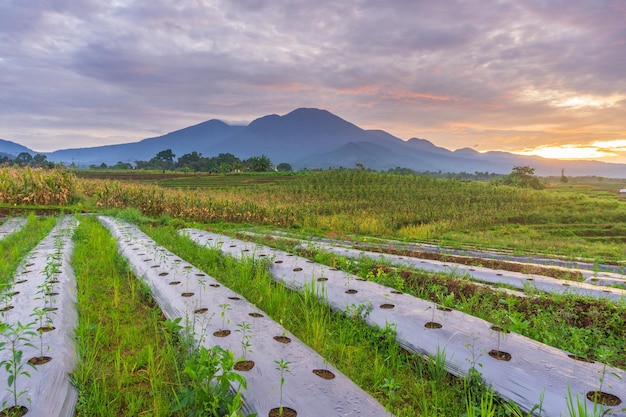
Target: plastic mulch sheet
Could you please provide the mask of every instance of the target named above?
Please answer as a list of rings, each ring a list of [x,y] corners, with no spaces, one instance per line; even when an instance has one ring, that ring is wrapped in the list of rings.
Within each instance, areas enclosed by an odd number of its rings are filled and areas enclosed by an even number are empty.
[[[76,363],[74,332],[77,323],[76,302],[76,285],[73,271],[70,266],[70,258],[73,247],[71,237],[78,222],[69,215],[60,220],[47,237],[38,244],[25,258],[18,269],[12,287],[3,291],[1,304],[3,325],[15,329],[18,322],[24,325],[30,324],[29,329],[33,334],[25,336],[27,340],[17,341],[15,351],[22,351],[20,363],[30,377],[23,375],[17,377],[15,386],[7,384],[8,374],[3,365],[0,370],[0,401],[4,404],[2,408],[15,405],[12,390],[24,394],[18,396],[17,404],[29,408],[28,416],[69,417],[74,415],[77,393],[70,381],[69,373],[73,371]],[[9,362],[14,355],[8,340],[17,338],[5,327],[1,340],[6,343],[0,353],[0,360]],[[31,366],[25,362],[38,357],[42,363]],[[25,346],[28,342],[35,347]]]
[[[381,327],[392,326],[396,329],[396,339],[406,349],[421,355],[434,356],[444,351],[447,369],[454,375],[467,375],[472,366],[480,372],[486,384],[490,385],[503,398],[512,400],[527,412],[541,402],[541,416],[557,416],[568,415],[568,389],[576,405],[576,398],[591,411],[594,405],[587,397],[601,390],[611,402],[620,402],[616,406],[602,405],[602,409],[610,409],[613,416],[625,416],[626,371],[601,364],[585,362],[568,353],[514,333],[504,334],[492,328],[492,324],[461,312],[439,310],[435,304],[368,281],[359,281],[357,277],[335,269],[314,263],[304,258],[263,246],[193,229],[185,229],[180,231],[201,246],[210,246],[236,257],[269,257],[273,260],[271,272],[275,278],[294,290],[302,290],[316,284],[317,295],[331,305],[331,309],[345,311],[366,311],[364,318],[369,324]]]
[[[528,286],[543,292],[561,294],[573,294],[591,297],[609,299],[615,301],[626,300],[626,290],[618,288],[600,287],[596,284],[561,280],[540,275],[521,273],[453,263],[415,258],[404,256],[365,251],[349,248],[335,246],[323,243],[307,244],[303,242],[303,246],[325,250],[342,256],[357,259],[361,257],[367,257],[374,260],[385,261],[396,265],[433,272],[457,275],[466,274],[478,281],[494,284],[506,284],[519,289],[523,289]]]
[[[181,324],[186,324],[193,332],[196,342],[206,347],[218,345],[235,353],[236,357],[243,358],[243,352],[247,350],[246,359],[255,361],[254,367],[247,371],[241,371],[247,382],[247,390],[242,391],[245,413],[257,413],[259,417],[267,416],[272,408],[280,407],[280,375],[275,361],[290,361],[283,388],[283,406],[296,410],[299,416],[349,416],[376,417],[389,415],[381,405],[311,349],[249,302],[245,298],[222,285],[216,280],[174,254],[159,246],[136,227],[109,217],[100,217],[101,223],[106,226],[117,240],[119,251],[128,261],[134,273],[148,284],[156,301],[169,319],[182,318]],[[317,374],[328,375],[326,371],[331,371],[335,378],[325,379]],[[227,330],[231,333],[224,336],[221,330]],[[247,337],[249,348],[243,347]]]
[[[5,237],[22,229],[26,225],[27,221],[25,218],[19,217],[14,217],[16,218],[11,218],[5,221],[4,223],[0,224],[0,240],[5,238]]]

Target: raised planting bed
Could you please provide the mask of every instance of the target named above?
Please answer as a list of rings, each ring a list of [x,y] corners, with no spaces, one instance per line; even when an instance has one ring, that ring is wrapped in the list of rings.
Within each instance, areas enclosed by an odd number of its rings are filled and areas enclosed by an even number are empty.
[[[25,226],[27,222],[26,218],[20,217],[11,218],[7,219],[4,223],[0,224],[0,239],[4,239],[7,236],[20,230]]]
[[[366,257],[378,261],[385,261],[394,265],[433,272],[468,276],[477,281],[493,284],[505,284],[523,290],[527,286],[542,292],[560,294],[571,294],[612,300],[617,302],[626,300],[626,290],[618,288],[600,286],[588,283],[569,281],[538,275],[506,271],[433,260],[428,260],[397,255],[378,253],[320,243],[310,244],[303,241],[302,246],[311,249],[319,249],[334,253],[341,256],[355,259]]]
[[[328,363],[318,354],[299,340],[240,295],[223,286],[215,279],[160,246],[134,226],[110,217],[99,217],[101,223],[110,230],[117,241],[120,253],[127,259],[134,273],[148,284],[155,299],[167,318],[174,320],[179,318],[198,345],[209,347],[218,346],[241,355],[241,361],[254,361],[252,368],[247,362],[239,371],[246,379],[248,389],[242,392],[245,413],[256,413],[260,417],[277,415],[275,410],[282,405],[294,410],[301,416],[382,416],[389,415],[382,406],[349,379]],[[280,383],[283,375],[285,384]],[[239,389],[235,383],[232,389]],[[281,375],[280,368],[286,371]]]
[[[379,327],[394,326],[398,343],[409,351],[433,357],[444,352],[447,369],[454,375],[465,376],[474,368],[480,372],[486,384],[490,385],[501,396],[518,404],[522,410],[529,411],[537,404],[541,404],[541,416],[557,416],[568,415],[568,400],[578,401],[589,410],[594,408],[594,398],[599,408],[616,416],[625,416],[626,371],[595,362],[587,362],[569,353],[543,344],[515,333],[506,333],[493,324],[458,311],[440,308],[435,304],[391,289],[332,268],[314,263],[306,259],[264,246],[194,229],[180,230],[199,245],[212,247],[238,258],[263,256],[272,260],[271,272],[276,280],[297,291],[313,291],[334,309],[352,314],[361,314],[368,323]]]
[[[4,415],[22,415],[27,412],[29,416],[69,417],[74,415],[77,393],[70,381],[69,375],[75,367],[76,357],[74,338],[74,331],[77,321],[76,304],[76,282],[69,262],[73,247],[71,237],[78,223],[73,217],[68,216],[61,218],[49,235],[43,240],[26,256],[18,269],[11,285],[3,291],[0,304],[3,316],[0,328],[0,341],[4,343],[0,352],[0,360],[4,364],[0,368],[0,399]]]

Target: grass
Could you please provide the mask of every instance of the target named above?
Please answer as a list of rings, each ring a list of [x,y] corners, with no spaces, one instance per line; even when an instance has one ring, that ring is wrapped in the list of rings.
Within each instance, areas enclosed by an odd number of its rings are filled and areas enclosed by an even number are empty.
[[[6,285],[11,281],[18,267],[25,257],[52,229],[56,223],[57,218],[53,217],[38,218],[32,214],[28,217],[28,221],[24,228],[18,232],[9,235],[0,241],[0,285]]]
[[[171,416],[169,410],[173,403],[175,389],[181,385],[180,367],[184,356],[173,341],[173,337],[164,327],[162,313],[152,300],[148,289],[130,273],[123,260],[117,253],[115,243],[108,232],[92,217],[82,218],[74,238],[75,249],[72,261],[78,285],[78,302],[79,324],[76,332],[79,364],[72,377],[79,392],[76,416],[127,416],[132,415]]]

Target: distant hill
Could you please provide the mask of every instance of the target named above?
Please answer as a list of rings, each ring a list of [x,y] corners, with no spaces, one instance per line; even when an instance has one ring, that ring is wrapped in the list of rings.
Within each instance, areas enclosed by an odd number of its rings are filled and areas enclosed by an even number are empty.
[[[27,152],[34,156],[37,153],[26,147],[11,141],[0,139],[0,154],[4,154],[12,158],[13,158],[23,152]]]
[[[220,153],[230,153],[242,159],[265,154],[274,163],[289,162],[295,169],[340,167],[353,168],[357,163],[371,169],[382,170],[400,167],[421,171],[509,173],[514,166],[526,165],[535,168],[537,174],[543,176],[559,176],[564,168],[566,175],[575,176],[592,175],[620,178],[626,177],[626,164],[613,164],[594,161],[562,161],[530,156],[522,156],[504,152],[493,152],[479,153],[469,147],[453,151],[437,146],[425,139],[415,138],[405,141],[381,130],[365,130],[327,111],[313,108],[300,108],[282,116],[273,114],[256,119],[247,126],[233,126],[218,120],[211,120],[160,136],[131,143],[96,147],[60,150],[46,154],[48,160],[56,162],[75,163],[81,166],[98,165],[103,162],[109,165],[119,162],[133,162],[137,160],[149,160],[162,150],[171,149],[177,157],[196,151],[207,157],[216,156]],[[13,142],[0,140],[0,152],[16,155],[22,152],[36,153]]]

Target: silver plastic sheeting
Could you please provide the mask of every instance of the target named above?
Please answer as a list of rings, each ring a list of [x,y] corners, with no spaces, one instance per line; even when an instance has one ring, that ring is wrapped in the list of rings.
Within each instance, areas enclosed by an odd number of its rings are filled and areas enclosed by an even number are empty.
[[[182,324],[186,324],[192,329],[196,342],[206,347],[218,345],[235,353],[236,357],[243,356],[244,332],[242,323],[249,324],[248,342],[250,346],[246,357],[256,363],[251,370],[240,372],[247,380],[247,390],[242,392],[246,413],[257,413],[260,417],[267,416],[272,408],[280,407],[280,374],[275,361],[284,360],[290,362],[283,389],[283,406],[295,409],[299,416],[330,416],[376,417],[389,415],[382,406],[345,376],[329,364],[318,354],[295,337],[240,295],[221,285],[217,281],[158,245],[136,227],[109,217],[99,217],[101,223],[106,226],[117,240],[120,253],[127,259],[134,273],[150,286],[153,296],[167,317],[171,319],[182,318]],[[331,371],[336,377],[330,380],[322,379],[312,371],[320,369]],[[224,329],[232,331],[227,337],[217,337],[213,333]],[[282,343],[274,338],[284,336],[290,339],[290,343]]]
[[[78,223],[74,218],[67,216],[60,220],[48,236],[37,245],[26,257],[17,271],[12,288],[5,290],[0,308],[12,305],[11,309],[2,312],[2,321],[12,326],[19,322],[23,324],[34,322],[32,329],[36,334],[30,341],[36,348],[25,346],[20,342],[18,349],[23,351],[22,363],[32,358],[41,356],[41,343],[43,343],[43,355],[53,358],[47,363],[36,365],[34,369],[27,365],[24,370],[30,373],[30,377],[20,376],[17,381],[17,391],[24,391],[17,404],[29,408],[28,416],[65,417],[73,416],[78,393],[71,384],[69,375],[74,369],[76,362],[74,332],[77,322],[75,277],[70,265],[70,259],[73,248],[71,237]],[[50,323],[42,323],[55,328],[50,331],[38,333],[39,320],[32,315],[35,310],[45,306],[57,309],[49,312]],[[13,405],[13,396],[8,390],[6,370],[3,366],[0,370],[0,403],[8,407]],[[44,304],[42,285],[47,276],[58,282],[52,284],[50,290],[51,294],[46,297],[48,301]],[[0,354],[0,360],[8,360],[13,353],[6,344]],[[53,261],[57,266],[55,272],[49,268]],[[5,296],[9,293],[20,292],[10,297]],[[60,257],[54,257],[60,253]]]
[[[19,217],[14,217],[16,218],[11,218],[5,221],[4,223],[0,224],[0,240],[4,239],[7,236],[20,230],[26,225],[27,221],[25,218]]]
[[[626,300],[626,290],[617,288],[605,287],[600,287],[596,285],[572,281],[567,281],[539,275],[521,273],[453,263],[415,258],[398,255],[377,253],[342,247],[338,247],[323,243],[308,244],[303,242],[304,247],[316,248],[331,252],[346,257],[356,259],[364,257],[383,262],[388,262],[395,265],[434,272],[456,275],[466,275],[475,280],[492,284],[506,284],[519,289],[524,289],[528,286],[542,292],[561,294],[573,294],[617,301]]]
[[[396,330],[396,339],[405,349],[423,355],[435,356],[439,352],[445,352],[447,370],[457,376],[467,375],[471,367],[475,367],[482,375],[485,382],[504,398],[512,400],[527,412],[537,404],[542,403],[541,416],[567,416],[568,388],[573,398],[585,403],[590,411],[594,404],[586,398],[587,394],[599,390],[602,378],[602,391],[617,396],[623,403],[611,410],[613,416],[626,416],[626,376],[626,371],[597,363],[590,363],[578,360],[568,353],[514,333],[503,334],[491,328],[492,324],[461,312],[437,310],[434,303],[405,294],[395,292],[391,289],[369,281],[359,281],[357,277],[272,248],[193,229],[185,229],[180,232],[188,236],[199,245],[210,246],[236,257],[269,255],[273,261],[271,272],[275,278],[296,291],[315,285],[318,296],[327,301],[334,310],[354,312],[361,306],[372,310],[363,317],[370,324],[383,328],[391,324]],[[510,361],[497,359],[488,353],[494,350],[510,353]],[[428,322],[437,322],[441,328],[427,328]]]

